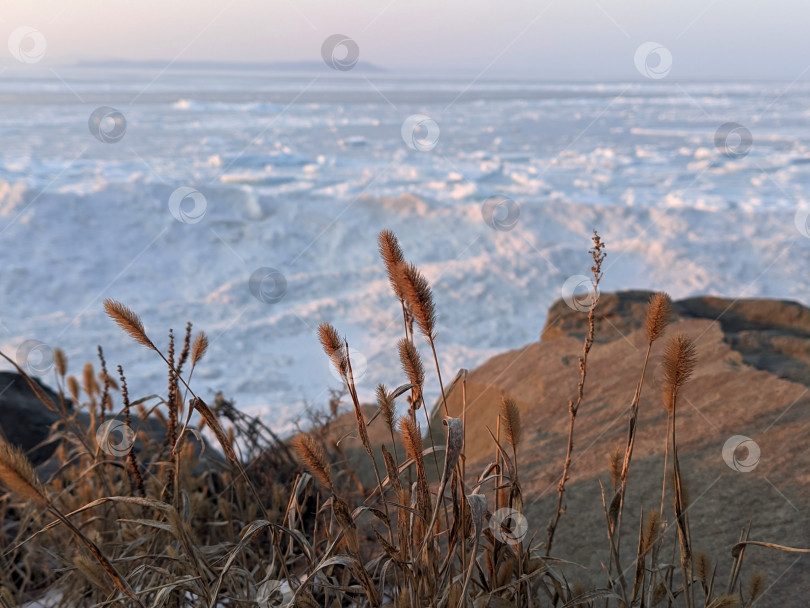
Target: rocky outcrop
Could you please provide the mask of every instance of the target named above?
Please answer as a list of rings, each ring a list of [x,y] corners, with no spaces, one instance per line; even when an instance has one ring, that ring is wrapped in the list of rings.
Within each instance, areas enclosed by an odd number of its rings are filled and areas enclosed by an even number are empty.
[[[635,451],[630,473],[624,531],[632,539],[642,506],[646,512],[660,506],[667,415],[662,405],[660,360],[667,338],[681,332],[696,342],[699,363],[692,380],[683,390],[677,417],[679,456],[691,499],[690,520],[695,550],[706,550],[717,564],[720,584],[725,585],[731,559],[730,550],[743,527],[752,521],[751,538],[810,549],[810,446],[810,310],[796,302],[698,297],[675,302],[670,326],[663,338],[654,344],[644,378]],[[564,459],[569,420],[568,403],[576,394],[583,337],[587,329],[587,316],[559,301],[551,307],[541,341],[497,356],[467,374],[466,386],[467,471],[480,470],[493,459],[494,448],[489,431],[495,432],[501,394],[511,394],[519,405],[523,426],[523,438],[518,453],[526,516],[539,541],[545,540],[546,527],[556,505],[557,484]],[[649,292],[636,291],[602,295],[596,309],[596,340],[588,359],[584,401],[577,417],[572,470],[565,494],[565,510],[555,538],[554,554],[587,566],[589,571],[573,569],[570,576],[604,584],[599,560],[607,563],[605,519],[599,482],[610,488],[608,456],[626,441],[629,405],[642,370],[647,344],[643,328]],[[761,569],[773,585],[757,606],[796,605],[796,597],[810,597],[810,557],[758,549],[747,552],[743,576]],[[753,469],[743,473],[723,456],[724,444],[734,436],[751,438],[750,448],[760,453]],[[447,396],[451,415],[463,417],[460,383]],[[434,410],[434,433],[439,437],[440,410]]]
[[[704,319],[718,322],[728,344],[743,357],[745,363],[759,369],[767,370],[776,375],[810,386],[810,309],[792,301],[760,299],[730,299],[702,296],[673,302],[673,320]],[[642,291],[627,291],[602,295],[597,306],[595,340],[599,342],[611,342],[641,328],[643,324],[650,292]],[[564,337],[583,339],[587,329],[582,312],[572,309],[562,300],[558,300],[549,310],[546,324],[541,334],[541,341],[547,342]]]

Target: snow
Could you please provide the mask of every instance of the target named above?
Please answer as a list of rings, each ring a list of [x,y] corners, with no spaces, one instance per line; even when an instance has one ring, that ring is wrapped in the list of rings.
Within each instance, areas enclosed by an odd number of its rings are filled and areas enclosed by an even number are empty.
[[[373,75],[374,89],[364,77],[290,77],[167,73],[150,87],[151,73],[60,68],[60,75],[82,99],[52,85],[53,75],[30,66],[5,72],[0,114],[0,268],[0,348],[12,357],[24,340],[38,340],[65,349],[75,374],[102,344],[109,366],[124,365],[132,396],[161,392],[167,376],[158,357],[127,339],[102,312],[103,298],[117,298],[139,312],[153,341],[164,349],[169,327],[179,336],[188,320],[208,334],[212,344],[192,383],[204,398],[219,390],[281,431],[288,428],[305,404],[325,406],[329,388],[338,386],[314,333],[321,321],[333,322],[368,366],[359,379],[361,397],[370,399],[379,381],[393,387],[404,382],[394,348],[401,333],[401,314],[376,253],[376,234],[385,227],[395,230],[408,257],[418,264],[432,283],[439,316],[437,347],[444,377],[538,338],[547,310],[570,275],[588,274],[590,234],[596,227],[608,245],[603,289],[665,289],[677,298],[700,294],[791,298],[808,304],[810,242],[793,221],[800,201],[808,196],[807,84],[594,83],[584,84],[481,80],[454,104],[450,101],[470,83]],[[88,131],[88,116],[100,105],[115,107],[126,116],[127,132],[118,143],[102,143]],[[729,120],[748,126],[755,142],[747,156],[729,159],[714,147],[715,130]],[[431,117],[440,127],[439,143],[429,151],[408,148],[401,137],[402,122],[415,113]],[[497,195],[512,198],[520,212],[512,230],[492,229],[483,216],[484,200]],[[168,201],[180,187],[192,187],[204,196],[204,212],[194,224],[176,220]],[[250,279],[260,267],[280,270],[287,288],[272,280]],[[195,201],[186,197],[174,215],[189,214]],[[429,395],[437,395],[438,385],[430,375]]]

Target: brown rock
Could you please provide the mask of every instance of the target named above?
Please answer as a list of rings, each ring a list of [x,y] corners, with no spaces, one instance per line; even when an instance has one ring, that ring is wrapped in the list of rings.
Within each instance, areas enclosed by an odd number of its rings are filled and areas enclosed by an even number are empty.
[[[662,405],[659,362],[667,339],[680,332],[694,339],[699,359],[694,376],[681,392],[676,421],[679,457],[691,499],[689,514],[695,551],[705,550],[718,566],[718,584],[725,586],[731,562],[730,550],[744,526],[751,522],[751,539],[810,549],[810,450],[807,439],[810,423],[810,309],[793,302],[766,300],[731,300],[703,296],[673,303],[673,319],[664,336],[653,345],[645,376],[623,525],[622,563],[629,566],[636,541],[639,512],[660,508],[667,416]],[[542,341],[496,356],[467,376],[466,439],[467,472],[479,471],[494,458],[494,446],[488,429],[495,433],[501,394],[513,395],[521,411],[523,438],[518,457],[526,514],[536,542],[546,541],[546,527],[556,507],[557,485],[564,460],[569,421],[568,401],[575,398],[587,315],[558,302],[550,309]],[[567,574],[599,586],[606,584],[599,561],[607,562],[606,526],[599,481],[609,489],[608,457],[617,446],[626,444],[629,407],[643,365],[648,342],[643,327],[649,291],[602,294],[597,308],[596,341],[589,356],[584,398],[576,423],[572,469],[564,500],[565,510],[556,534],[552,554],[587,566],[588,572],[572,568]],[[766,573],[767,586],[778,579],[756,606],[799,606],[810,593],[810,557],[754,547],[747,552],[742,573],[744,584],[755,569]],[[762,453],[752,472],[737,472],[723,460],[724,442],[736,435],[751,437]],[[447,396],[451,416],[463,417],[459,382]],[[668,521],[674,521],[669,489],[665,507]],[[434,420],[441,419],[441,409],[434,409]],[[433,423],[436,439],[443,435]]]

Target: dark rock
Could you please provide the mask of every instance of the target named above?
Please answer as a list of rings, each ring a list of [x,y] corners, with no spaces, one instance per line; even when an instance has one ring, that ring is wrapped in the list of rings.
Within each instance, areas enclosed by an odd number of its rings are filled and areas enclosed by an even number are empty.
[[[36,395],[24,378],[15,372],[0,372],[0,431],[7,441],[22,448],[36,466],[51,456],[56,447],[55,443],[36,447],[47,438],[52,424],[59,420],[59,415],[49,410]],[[43,384],[37,379],[33,379],[58,408],[59,396],[52,390]]]
[[[38,467],[41,477],[46,478],[58,467],[58,463],[46,463],[57,447],[58,441],[40,445],[48,438],[52,425],[60,420],[60,415],[48,409],[36,395],[24,377],[14,372],[0,372],[0,432],[6,441],[23,449],[33,464]],[[133,419],[133,428],[137,435],[134,448],[137,454],[141,454],[145,448],[141,436],[145,436],[161,445],[164,441],[166,430],[164,424],[155,417],[150,417],[146,420],[140,420],[136,415]],[[209,444],[201,435],[189,434],[187,439],[201,460],[198,468],[200,472],[210,465],[222,465],[225,461],[221,452]],[[60,407],[60,399],[57,393],[37,379],[33,379],[56,407]],[[90,415],[83,411],[78,413],[78,420],[84,428],[90,425]],[[66,400],[65,404],[69,412],[72,410],[72,402]],[[143,454],[141,458],[148,456],[150,460],[154,455]]]
[[[165,447],[166,431],[166,425],[154,415],[142,420],[137,415],[132,418],[132,428],[136,436],[133,448],[140,462],[153,462],[158,455],[154,453],[144,453],[156,445]],[[200,461],[194,471],[198,475],[213,465],[222,465],[226,462],[222,453],[211,445],[201,434],[187,433],[185,442],[193,447],[193,452]],[[77,417],[83,427],[90,427],[90,415],[82,410]],[[112,441],[117,442],[121,440],[119,434],[111,437]],[[147,444],[144,444],[143,438],[147,438]],[[179,421],[180,429],[184,421]],[[120,416],[116,420],[123,420]]]

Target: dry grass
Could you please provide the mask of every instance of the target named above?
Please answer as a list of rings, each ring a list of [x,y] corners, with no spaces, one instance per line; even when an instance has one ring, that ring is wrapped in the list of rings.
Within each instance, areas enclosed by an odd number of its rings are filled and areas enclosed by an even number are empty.
[[[519,408],[507,394],[493,408],[493,462],[477,473],[466,470],[464,419],[446,418],[444,449],[424,445],[417,410],[427,413],[422,396],[426,376],[412,322],[431,348],[445,412],[444,393],[436,348],[436,315],[430,284],[415,265],[408,263],[394,234],[384,230],[379,239],[380,253],[403,315],[404,337],[396,346],[409,383],[392,390],[378,386],[374,415],[358,399],[347,340],[329,323],[319,327],[320,342],[344,381],[344,393],[333,395],[328,414],[315,413],[308,431],[284,442],[258,420],[244,416],[220,395],[211,407],[192,391],[191,378],[209,344],[202,332],[193,341],[189,324],[178,355],[171,337],[165,354],[156,347],[138,316],[120,302],[105,301],[107,314],[138,343],[154,351],[168,368],[167,394],[131,401],[126,377],[119,366],[117,381],[109,376],[101,351],[99,373],[88,363],[79,380],[70,374],[65,353],[56,351],[58,405],[31,384],[49,408],[62,416],[51,432],[58,446],[42,482],[22,452],[0,442],[0,481],[9,493],[0,498],[2,565],[0,569],[0,607],[10,607],[46,593],[54,605],[76,608],[91,606],[294,606],[504,607],[750,606],[769,585],[758,573],[744,583],[738,579],[747,546],[756,545],[780,551],[804,551],[751,541],[745,529],[732,553],[734,561],[721,589],[716,563],[705,553],[693,554],[688,516],[687,474],[680,469],[676,437],[678,394],[698,365],[694,345],[680,335],[670,339],[666,350],[663,400],[669,416],[660,508],[646,514],[636,535],[622,531],[621,520],[630,473],[643,380],[652,343],[664,336],[670,312],[669,297],[658,293],[651,299],[645,324],[649,345],[630,408],[627,439],[606,461],[613,487],[603,498],[610,560],[603,568],[604,585],[589,590],[567,580],[552,549],[572,459],[576,419],[583,401],[588,355],[594,339],[595,298],[590,307],[576,394],[570,399],[568,447],[558,486],[558,503],[543,541],[536,541],[537,529],[522,533],[523,494],[519,479],[522,429]],[[333,436],[342,397],[348,397],[365,466]],[[98,443],[97,428],[110,421],[137,436],[140,449],[116,451]],[[189,438],[208,426],[226,459],[201,459]],[[594,284],[599,285],[605,244],[594,232],[592,255]],[[139,427],[156,418],[164,425],[164,438],[141,432]],[[405,394],[408,409],[398,418],[395,401]],[[673,480],[672,511],[666,509],[666,487]],[[677,540],[664,534],[671,523],[677,527]]]

